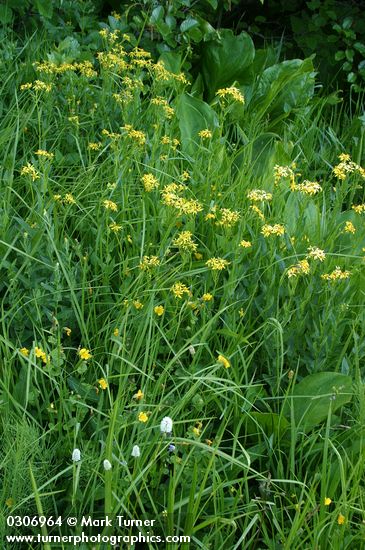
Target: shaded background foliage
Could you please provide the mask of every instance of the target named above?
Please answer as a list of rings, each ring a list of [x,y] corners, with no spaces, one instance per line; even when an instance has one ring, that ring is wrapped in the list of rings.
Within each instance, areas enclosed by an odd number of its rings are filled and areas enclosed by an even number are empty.
[[[236,34],[246,31],[254,41],[256,47],[262,48],[270,45],[280,52],[282,57],[289,59],[314,56],[314,65],[319,74],[318,79],[329,91],[340,88],[347,94],[351,92],[361,93],[365,86],[365,0],[347,2],[336,0],[312,1],[294,0],[288,3],[281,0],[251,0],[247,1],[231,0],[143,0],[139,2],[114,0],[52,0],[7,0],[0,8],[0,20],[4,25],[3,36],[7,26],[11,26],[18,32],[29,32],[36,27],[42,26],[57,40],[62,40],[72,32],[82,36],[95,29],[96,22],[102,18],[106,20],[112,10],[117,15],[124,32],[132,32],[140,41],[141,46],[152,51],[157,55],[172,50],[181,52],[185,70],[196,66],[205,50],[204,43],[219,40],[220,29],[230,29]]]

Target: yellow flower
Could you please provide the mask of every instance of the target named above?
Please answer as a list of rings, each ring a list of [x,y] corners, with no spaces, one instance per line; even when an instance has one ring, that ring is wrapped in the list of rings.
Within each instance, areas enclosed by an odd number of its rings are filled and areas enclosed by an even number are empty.
[[[208,139],[212,138],[212,133],[209,129],[205,129],[200,131],[199,130],[198,136],[202,138],[203,139]]]
[[[273,235],[277,235],[281,236],[284,234],[285,230],[283,225],[279,224],[270,225],[268,224],[264,224],[262,228],[261,232],[265,238],[270,236]]]
[[[352,209],[357,213],[360,214],[365,213],[365,204],[360,204],[358,205],[352,205]]]
[[[196,252],[197,248],[197,244],[193,242],[193,236],[191,232],[189,231],[183,231],[174,239],[172,244],[177,247],[180,251],[187,252]]]
[[[110,210],[115,212],[119,209],[118,208],[117,204],[110,200],[104,200],[103,203],[104,208],[108,210]]]
[[[255,202],[271,201],[272,199],[272,194],[263,190],[259,189],[252,189],[247,195],[247,197],[250,201]]]
[[[46,365],[47,361],[47,357],[46,354],[41,348],[37,347],[35,347],[35,355],[37,358],[41,358],[44,364],[45,363]]]
[[[142,176],[141,180],[144,186],[144,188],[146,192],[150,192],[159,187],[159,181],[153,174],[149,173]]]
[[[10,497],[6,499],[5,503],[7,507],[11,508],[14,504],[15,502],[13,498]]]
[[[324,251],[316,247],[310,246],[308,249],[308,253],[307,258],[309,258],[323,262],[326,256]]]
[[[298,191],[302,193],[306,194],[310,196],[314,195],[322,191],[322,187],[316,182],[312,182],[304,179],[303,183],[296,185],[295,184],[292,188],[293,191]]]
[[[19,351],[23,356],[28,357],[29,355],[29,349],[25,347],[21,347]]]
[[[119,336],[119,329],[117,328],[115,328],[113,332],[113,334],[115,337]]]
[[[85,348],[81,348],[78,352],[78,354],[81,359],[86,361],[92,357],[90,352],[89,350]]]
[[[298,264],[293,266],[289,268],[287,274],[288,278],[295,277],[301,275],[308,274],[310,271],[310,267],[308,262],[306,259],[298,262]]]
[[[146,413],[142,412],[140,412],[138,416],[138,420],[143,423],[146,423],[148,421],[148,417]]]
[[[239,244],[240,247],[245,248],[250,248],[252,245],[253,244],[249,241],[243,240],[241,240]]]
[[[324,500],[324,504],[325,506],[329,506],[332,502],[331,498],[327,497]]]
[[[196,260],[200,260],[204,257],[203,256],[201,253],[197,252],[195,253],[194,254],[194,255],[196,259]]]
[[[134,399],[139,400],[143,399],[144,395],[144,394],[140,388],[137,393],[133,396]]]
[[[340,267],[336,266],[335,270],[334,270],[330,273],[320,275],[322,279],[332,281],[346,279],[350,277],[350,272],[345,270],[346,271],[342,271]]]
[[[227,98],[227,96],[232,99],[243,104],[245,103],[244,97],[240,91],[235,87],[231,86],[226,88],[220,89],[216,92],[216,95],[221,98]]]
[[[109,229],[115,233],[117,233],[122,230],[122,226],[117,224],[116,222],[113,222],[109,224]]]
[[[199,437],[201,433],[199,428],[197,427],[193,427],[192,430],[193,434],[198,437],[198,435]]]
[[[133,300],[133,302],[132,302],[134,307],[138,310],[142,309],[144,307],[142,303],[138,300]]]
[[[345,225],[344,232],[350,233],[354,234],[356,232],[356,228],[355,227],[352,223],[353,222],[347,221]]]
[[[106,390],[108,387],[108,385],[105,379],[103,378],[102,378],[98,380],[98,383],[100,387],[102,390]]]
[[[202,297],[202,299],[204,302],[208,302],[212,300],[213,300],[213,295],[209,293],[204,293]]]
[[[186,294],[189,296],[192,294],[188,287],[184,284],[180,282],[176,282],[171,288],[170,290],[175,296],[176,297],[180,299],[183,298],[183,295]]]
[[[338,525],[342,525],[344,524],[346,520],[345,516],[340,513],[338,516],[337,521]]]
[[[224,355],[219,354],[217,360],[217,362],[222,364],[226,369],[230,368],[231,365],[229,360],[223,356]]]
[[[48,159],[52,159],[54,158],[54,154],[46,151],[47,150],[42,150],[40,149],[38,150],[34,153],[38,156],[44,157]]]
[[[158,316],[162,316],[164,312],[164,307],[161,305],[159,305],[154,307],[154,311]]]
[[[32,164],[28,163],[27,164],[27,165],[22,167],[20,174],[22,176],[29,175],[33,181],[34,181],[41,178],[39,174]]]
[[[151,269],[160,265],[160,261],[158,257],[156,256],[143,256],[143,258],[139,265],[139,268],[144,271],[150,271]]]
[[[211,270],[216,271],[220,271],[226,269],[230,264],[230,262],[224,259],[217,257],[216,258],[212,258],[208,260],[207,259],[206,266],[209,267]]]
[[[67,327],[63,327],[65,328],[63,329],[68,337],[70,336],[72,331],[71,332],[71,328]]]
[[[233,211],[227,208],[222,208],[220,211],[220,219],[216,224],[216,225],[225,227],[229,228],[232,227],[239,221],[240,217],[240,213],[237,211]]]

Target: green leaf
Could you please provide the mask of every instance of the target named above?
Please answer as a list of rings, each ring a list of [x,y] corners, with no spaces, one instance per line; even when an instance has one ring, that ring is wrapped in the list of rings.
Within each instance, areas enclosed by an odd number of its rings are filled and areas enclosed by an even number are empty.
[[[255,51],[253,43],[250,37],[247,33],[243,32],[236,37],[231,30],[224,29],[219,32],[220,40],[209,41],[205,43],[202,49],[202,73],[209,100],[213,98],[217,89],[233,84],[233,82],[245,83],[248,75],[248,69],[255,57]]]
[[[339,61],[345,58],[345,52],[342,50],[338,50],[335,54],[335,60],[338,61]]]
[[[198,140],[198,132],[206,128],[213,130],[219,125],[217,114],[215,112],[209,105],[202,100],[185,93],[180,96],[177,106],[176,112],[179,123],[183,148],[187,152],[191,153],[197,149],[195,144]]]
[[[252,434],[258,435],[260,432],[260,428],[269,438],[272,434],[281,435],[286,431],[289,426],[289,423],[287,419],[281,415],[273,413],[251,412],[247,417],[246,423],[247,429],[248,434],[254,435]]]
[[[296,59],[285,61],[267,68],[262,74],[259,80],[257,88],[253,97],[252,104],[263,112],[270,112],[272,117],[286,115],[290,113],[294,108],[304,107],[312,97],[314,92],[314,72],[312,59],[308,58],[304,60]]]
[[[352,381],[351,377],[343,374],[332,372],[322,372],[307,376],[295,386],[284,407],[284,414],[290,420],[292,412],[294,415],[294,420],[296,425],[308,431],[326,419],[331,406],[333,412],[342,407],[352,399]]]
[[[346,17],[343,22],[342,24],[342,28],[345,29],[349,29],[351,26],[353,22],[353,21],[352,17]]]
[[[353,46],[359,53],[365,57],[365,45],[359,42],[357,42],[353,44]]]
[[[50,19],[52,17],[53,11],[53,2],[49,0],[35,0],[36,8],[40,14],[42,16],[46,18],[46,19]]]

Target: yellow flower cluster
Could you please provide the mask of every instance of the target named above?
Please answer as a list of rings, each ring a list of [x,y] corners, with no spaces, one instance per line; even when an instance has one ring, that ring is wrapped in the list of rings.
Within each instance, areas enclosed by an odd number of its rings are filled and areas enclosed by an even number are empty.
[[[252,245],[253,244],[249,241],[243,240],[241,240],[239,244],[240,247],[245,248],[250,248]]]
[[[54,200],[62,204],[76,204],[76,201],[71,193],[66,193],[63,198],[62,198],[61,194],[54,194],[53,196]]]
[[[58,75],[69,71],[76,72],[78,71],[80,74],[89,78],[97,76],[97,72],[94,70],[93,65],[91,61],[84,61],[79,63],[75,62],[72,63],[64,62],[58,64],[53,62],[47,61],[42,62],[37,62],[34,64],[36,71],[42,73],[51,75],[52,74]]]
[[[212,132],[208,129],[204,129],[198,132],[198,136],[202,139],[208,139],[212,138]]]
[[[358,205],[352,205],[352,209],[357,213],[360,214],[365,213],[365,204],[360,204]]]
[[[142,309],[145,306],[138,300],[133,300],[132,303],[134,307],[138,310]]]
[[[20,86],[20,90],[23,90],[32,89],[36,91],[42,92],[43,91],[49,93],[52,89],[53,85],[50,83],[46,83],[40,80],[36,80],[32,83],[27,83]]]
[[[157,80],[161,82],[166,82],[172,80],[185,84],[188,84],[188,81],[185,75],[182,73],[175,74],[167,70],[163,62],[159,60],[156,64],[152,64],[151,68],[152,68],[153,73]]]
[[[36,347],[34,348],[35,356],[36,358],[40,358],[44,364],[46,364],[50,361],[50,357],[49,356],[47,357],[46,353],[41,349],[43,348]]]
[[[127,137],[136,142],[139,146],[143,146],[146,142],[146,135],[142,131],[136,130],[134,129],[132,125],[127,124],[121,128],[126,131],[126,133]]]
[[[159,266],[160,265],[160,261],[158,257],[156,256],[143,256],[143,258],[139,265],[139,268],[143,271],[150,271],[155,267]]]
[[[109,137],[111,139],[117,140],[118,139],[121,137],[121,134],[112,132],[108,131],[110,130],[104,129],[101,131],[102,135]]]
[[[204,302],[208,302],[213,300],[213,295],[210,293],[204,293],[202,296],[202,301]]]
[[[103,205],[106,210],[110,210],[114,212],[116,212],[118,209],[118,207],[116,203],[110,200],[107,199],[103,201]]]
[[[117,224],[116,222],[113,222],[109,224],[109,229],[115,233],[121,232],[122,226]]]
[[[301,184],[295,184],[294,182],[292,186],[291,184],[291,190],[294,191],[298,191],[305,194],[312,196],[322,191],[322,187],[316,182],[313,182],[308,180],[304,180]]]
[[[216,257],[208,259],[205,265],[213,271],[221,271],[225,269],[232,263],[222,258]]]
[[[269,225],[270,224],[266,224],[262,226],[261,232],[265,238],[268,237],[272,235],[276,235],[280,236],[284,235],[285,231],[285,229],[283,225],[279,224]]]
[[[258,206],[254,204],[255,205],[251,205],[250,208],[254,213],[258,215],[260,219],[264,220],[265,219],[264,215]]]
[[[293,169],[296,165],[289,166],[285,166],[275,165],[274,168],[274,185],[277,185],[280,181],[281,179],[290,178],[290,183],[295,186],[295,175]]]
[[[308,248],[308,252],[307,257],[309,259],[318,260],[322,262],[325,260],[326,255],[324,251],[323,250],[316,247],[311,246]]]
[[[354,234],[356,232],[356,228],[355,227],[351,221],[348,221],[345,223],[344,232]]]
[[[288,278],[295,277],[302,275],[308,274],[310,271],[310,267],[308,262],[306,259],[299,261],[298,264],[297,264],[293,266],[288,269],[287,274]]]
[[[38,179],[40,179],[40,175],[32,164],[28,162],[27,165],[22,167],[20,174],[22,176],[30,176],[33,182],[34,181]]]
[[[152,98],[151,103],[153,105],[161,106],[162,107],[164,112],[167,119],[171,119],[173,117],[175,113],[174,109],[170,106],[167,100],[160,96],[155,97],[157,98]]]
[[[193,241],[193,236],[191,232],[189,231],[183,231],[179,233],[179,234],[173,241],[173,245],[178,248],[179,248],[180,251],[187,252],[196,252],[197,248],[197,244]]]
[[[36,151],[35,154],[36,155],[40,157],[43,157],[47,159],[52,160],[54,157],[54,153],[48,152],[46,150],[42,150],[40,149]]]
[[[194,199],[187,199],[179,195],[185,190],[185,185],[172,183],[164,187],[161,192],[162,198],[162,203],[167,206],[175,208],[178,211],[179,215],[188,214],[186,215],[195,215],[204,209],[203,208],[202,204],[198,201]]]
[[[220,89],[216,92],[216,95],[220,98],[227,99],[231,99],[240,103],[244,104],[245,101],[243,96],[239,89],[233,86],[229,87]]]
[[[100,150],[101,146],[102,148],[102,143],[98,142],[91,142],[88,144],[88,148],[95,151]]]
[[[272,193],[270,193],[260,189],[252,189],[247,195],[247,197],[250,201],[255,202],[271,201],[272,199]]]
[[[350,277],[350,272],[345,270],[346,271],[342,271],[340,267],[336,266],[335,270],[334,270],[330,273],[320,275],[322,279],[330,281],[334,281],[338,280],[347,279]]]
[[[149,173],[142,176],[141,180],[143,184],[144,188],[146,192],[151,192],[159,187],[159,181],[153,174]]]
[[[183,295],[186,294],[189,296],[193,295],[192,294],[188,287],[184,284],[180,282],[176,282],[170,289],[176,298],[181,299],[185,296]]]
[[[333,168],[333,174],[340,180],[345,180],[348,174],[356,172],[359,173],[365,180],[365,170],[360,166],[352,161],[350,155],[342,153],[344,154],[339,155],[339,159],[341,162]]]
[[[220,219],[216,223],[217,226],[221,226],[229,228],[234,226],[240,219],[240,213],[237,211],[233,211],[227,208],[222,208],[219,212]]]

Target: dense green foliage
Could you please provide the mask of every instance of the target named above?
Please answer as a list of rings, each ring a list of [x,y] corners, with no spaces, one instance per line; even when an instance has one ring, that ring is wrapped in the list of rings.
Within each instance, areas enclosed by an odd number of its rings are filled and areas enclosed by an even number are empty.
[[[361,104],[343,105],[336,94],[318,97],[312,57],[283,60],[274,46],[258,48],[250,33],[223,28],[203,36],[178,18],[187,14],[182,2],[174,5],[181,35],[168,45],[167,13],[159,11],[137,19],[133,12],[108,16],[102,23],[78,1],[70,25],[59,24],[66,12],[40,13],[44,27],[25,39],[6,28],[1,66],[1,120],[0,295],[1,299],[0,454],[0,535],[17,531],[6,527],[6,515],[75,516],[113,514],[156,520],[154,534],[191,536],[191,548],[224,549],[361,548],[364,538],[364,377],[365,123]],[[200,1],[190,8],[201,18],[207,4]],[[45,529],[50,534],[67,534],[67,526]],[[151,30],[151,16],[160,27],[158,39]],[[172,429],[163,431],[162,419],[172,418]],[[229,3],[216,3],[223,16]],[[32,527],[18,532],[37,533],[39,529]],[[121,534],[136,534],[132,527]]]

